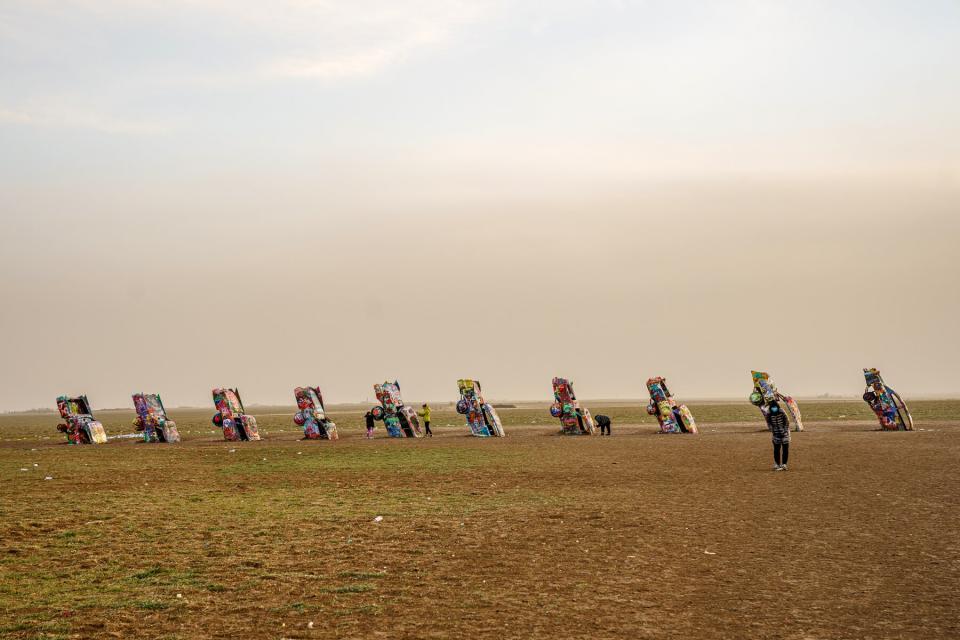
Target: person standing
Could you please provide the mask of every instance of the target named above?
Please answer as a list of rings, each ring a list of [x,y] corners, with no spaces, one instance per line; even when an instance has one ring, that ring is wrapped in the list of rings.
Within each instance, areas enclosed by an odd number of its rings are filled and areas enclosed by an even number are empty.
[[[789,422],[786,415],[777,403],[773,403],[767,408],[763,412],[771,432],[772,438],[774,459],[775,463],[773,469],[775,471],[787,471],[787,466],[789,454],[790,436]]]
[[[611,423],[611,419],[607,416],[602,414],[598,414],[595,418],[596,424],[600,426],[601,435],[611,435],[610,431]]]
[[[422,410],[416,415],[420,416],[423,420],[425,429],[425,434],[430,437],[433,435],[430,427],[431,421],[431,409],[427,403],[422,404]]]
[[[366,439],[373,439],[374,437],[375,422],[372,413],[368,410],[365,415],[365,421],[367,433],[366,434]]]

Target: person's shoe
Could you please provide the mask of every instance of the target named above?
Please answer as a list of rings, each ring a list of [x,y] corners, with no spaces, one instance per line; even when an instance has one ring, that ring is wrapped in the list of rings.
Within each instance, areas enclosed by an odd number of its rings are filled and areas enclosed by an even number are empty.
[[[784,467],[781,465],[776,464],[774,465],[773,466],[773,471],[780,471],[784,470]]]
[[[786,464],[782,464],[784,465],[781,465],[781,469],[779,470],[785,471],[789,470]]]

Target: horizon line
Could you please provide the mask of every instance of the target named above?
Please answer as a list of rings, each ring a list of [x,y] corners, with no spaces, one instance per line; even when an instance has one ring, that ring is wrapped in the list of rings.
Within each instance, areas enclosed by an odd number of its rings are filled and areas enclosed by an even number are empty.
[[[727,396],[704,396],[685,398],[684,402],[695,403],[749,403],[749,399]],[[829,395],[807,396],[798,395],[792,397],[801,401],[861,401],[860,395]],[[641,405],[648,403],[650,398],[589,398],[579,400],[584,403],[627,403]],[[503,399],[489,402],[497,408],[512,408],[501,406],[507,404],[540,405],[549,405],[552,401],[541,399]],[[35,407],[37,408],[8,410],[0,411],[0,415],[35,414],[58,413],[56,408]],[[960,400],[960,393],[951,394],[913,395],[910,399],[919,401]],[[368,404],[376,404],[376,400],[365,400],[361,401],[332,403],[327,406],[330,411],[338,407],[355,407]],[[260,408],[296,408],[294,403],[245,403],[245,406]],[[213,409],[209,406],[181,405],[167,408],[171,411],[182,410],[200,410]],[[94,407],[94,411],[135,411],[132,407]],[[457,400],[427,400],[426,403],[440,405],[455,405]]]

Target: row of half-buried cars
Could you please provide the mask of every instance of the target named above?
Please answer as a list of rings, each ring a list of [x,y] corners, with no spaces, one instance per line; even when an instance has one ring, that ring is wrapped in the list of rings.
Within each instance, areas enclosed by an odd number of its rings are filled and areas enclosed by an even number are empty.
[[[661,433],[699,433],[691,411],[683,404],[678,404],[670,392],[663,377],[655,377],[648,380],[646,384],[650,399],[647,408],[647,413],[657,418]],[[562,435],[595,435],[599,432],[597,423],[590,411],[577,400],[571,380],[557,377],[553,379],[554,402],[550,408],[551,415],[560,420]]]
[[[369,412],[374,421],[382,421],[389,436],[417,438],[422,436],[419,416],[414,408],[403,403],[398,381],[373,385],[378,402]],[[221,430],[226,441],[260,440],[256,417],[246,413],[239,391],[232,388],[216,388],[212,392],[216,412],[211,420]],[[102,444],[108,440],[102,424],[95,418],[88,397],[83,395],[75,397],[59,396],[56,402],[63,422],[56,428],[64,433],[71,444]],[[495,408],[484,400],[479,381],[461,378],[457,383],[461,397],[456,406],[458,412],[464,415],[472,435],[480,437],[504,437],[505,433]],[[180,436],[175,422],[168,417],[159,394],[136,393],[132,397],[137,416],[132,423],[146,442],[180,442]],[[303,429],[305,439],[337,440],[339,436],[336,425],[326,414],[322,393],[319,387],[297,387],[294,391],[298,409],[293,418],[294,423]]]
[[[57,429],[65,434],[70,444],[102,444],[108,440],[103,426],[94,416],[87,395],[82,395],[77,397],[61,396],[57,398],[57,407],[63,422],[57,425]],[[133,422],[136,429],[143,433],[144,440],[148,442],[179,442],[180,438],[175,422],[168,418],[159,395],[139,393],[132,396],[137,416]]]
[[[399,383],[395,381],[373,385],[378,402],[370,411],[372,418],[383,423],[389,436],[401,438],[417,438],[422,436],[419,417],[414,408],[403,403]],[[884,383],[877,368],[863,369],[866,385],[863,399],[876,414],[882,430],[913,430],[913,419],[904,401],[895,391]],[[217,411],[211,420],[222,431],[226,441],[260,440],[256,418],[246,413],[238,389],[218,388],[213,390],[213,400]],[[456,404],[456,411],[465,416],[471,434],[480,437],[504,437],[505,433],[500,419],[494,407],[484,400],[479,380],[462,379],[457,381],[461,399]],[[650,398],[646,411],[657,418],[661,433],[698,433],[696,422],[689,408],[674,399],[663,376],[647,380],[647,388]],[[57,426],[72,444],[106,443],[107,439],[103,426],[94,416],[87,397],[59,396],[57,404],[63,422]],[[561,433],[568,435],[595,435],[598,431],[593,415],[577,399],[570,379],[553,378],[554,402],[550,409],[551,415],[561,421]],[[179,442],[180,438],[175,422],[168,417],[159,394],[138,393],[132,396],[137,415],[132,424],[147,442]],[[293,418],[294,422],[303,429],[305,439],[339,439],[336,425],[326,414],[322,393],[318,387],[297,387],[294,392],[298,409]],[[779,391],[766,372],[752,371],[753,390],[749,399],[766,418],[772,410],[785,410],[795,431],[803,431],[803,425],[799,407],[795,400]]]
[[[914,430],[913,418],[902,398],[891,388],[884,383],[877,368],[863,369],[867,387],[862,398],[876,414],[882,430]],[[696,422],[688,407],[675,400],[663,377],[655,377],[647,380],[646,386],[650,397],[646,412],[657,419],[661,433],[698,433]],[[577,400],[571,380],[557,377],[553,379],[554,402],[550,409],[552,416],[561,421],[561,433],[568,435],[595,435],[598,431],[597,425],[590,411]],[[795,399],[780,392],[770,379],[768,372],[752,371],[751,375],[754,387],[749,399],[752,404],[758,407],[765,419],[773,412],[784,410],[794,431],[803,431],[803,424],[799,407]]]

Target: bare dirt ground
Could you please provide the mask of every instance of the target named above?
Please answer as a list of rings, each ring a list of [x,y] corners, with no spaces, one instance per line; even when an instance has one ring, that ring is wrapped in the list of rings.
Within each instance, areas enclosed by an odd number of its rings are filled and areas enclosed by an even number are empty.
[[[854,407],[813,411],[805,433],[794,434],[789,472],[773,473],[769,435],[747,405],[749,420],[719,421],[726,410],[692,407],[696,415],[716,416],[697,436],[660,436],[637,408],[605,410],[616,418],[613,438],[555,436],[556,422],[535,411],[505,411],[507,439],[471,439],[455,414],[439,411],[437,437],[429,440],[363,440],[356,415],[343,416],[340,442],[301,442],[287,412],[260,416],[263,442],[227,443],[209,430],[209,411],[175,413],[185,437],[181,445],[149,445],[125,439],[86,448],[61,444],[54,416],[0,417],[0,636],[7,638],[431,638],[460,637],[519,638],[944,638],[960,636],[960,464],[960,420],[956,405],[929,411],[913,433],[876,433],[874,422]],[[117,434],[130,415],[102,419]]]

